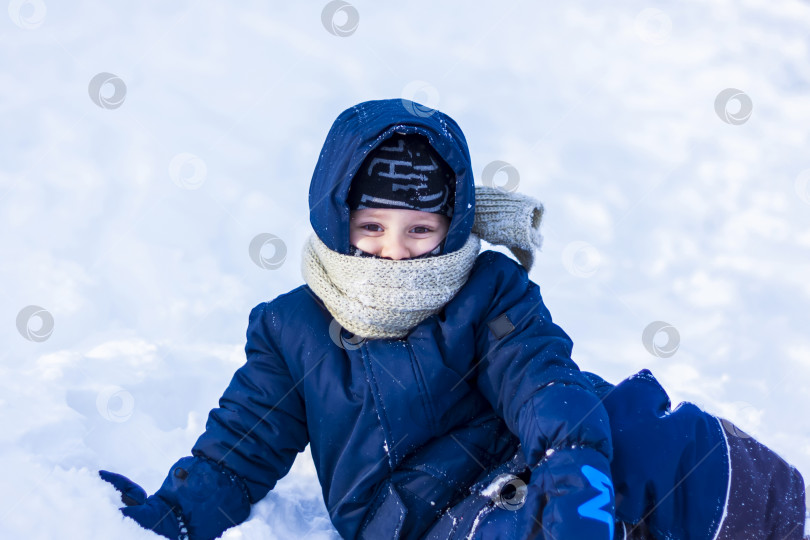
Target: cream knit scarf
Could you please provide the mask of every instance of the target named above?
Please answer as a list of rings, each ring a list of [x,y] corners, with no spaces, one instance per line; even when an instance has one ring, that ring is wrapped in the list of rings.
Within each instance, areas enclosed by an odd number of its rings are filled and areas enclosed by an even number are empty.
[[[531,197],[484,186],[475,186],[475,218],[472,232],[462,248],[453,252],[426,258],[395,260],[347,255],[330,250],[313,232],[305,245],[302,258],[302,275],[307,284],[323,302],[336,321],[349,332],[364,338],[400,338],[406,336],[412,328],[441,309],[466,282],[480,249],[480,238],[492,244],[507,246],[528,272],[534,262],[534,250],[541,248],[542,240],[539,230],[543,212],[542,204]]]

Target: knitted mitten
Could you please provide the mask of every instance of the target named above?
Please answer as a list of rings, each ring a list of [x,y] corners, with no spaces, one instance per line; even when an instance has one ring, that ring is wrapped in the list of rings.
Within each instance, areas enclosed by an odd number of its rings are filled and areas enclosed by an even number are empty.
[[[491,244],[504,245],[511,251],[528,272],[534,263],[535,249],[540,249],[542,245],[542,237],[539,230],[544,210],[542,203],[531,197],[515,192],[510,192],[487,186],[475,185],[475,217],[472,232]]]

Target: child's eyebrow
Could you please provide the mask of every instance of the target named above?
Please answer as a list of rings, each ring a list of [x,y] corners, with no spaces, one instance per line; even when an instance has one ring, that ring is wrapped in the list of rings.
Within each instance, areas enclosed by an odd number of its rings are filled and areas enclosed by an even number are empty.
[[[423,224],[433,227],[441,225],[444,220],[444,216],[432,213],[426,213],[423,215],[416,216],[408,220],[408,221],[411,226]],[[367,209],[371,211],[365,212],[362,216],[354,213],[350,217],[350,221],[354,222],[370,220],[371,221],[386,221],[388,214],[384,211],[387,209]]]
[[[415,223],[423,222],[428,224],[435,225],[441,223],[441,220],[433,218],[420,218],[413,221]]]
[[[442,223],[440,219],[420,217],[409,221],[410,225],[421,225],[423,224],[431,226],[436,226]]]

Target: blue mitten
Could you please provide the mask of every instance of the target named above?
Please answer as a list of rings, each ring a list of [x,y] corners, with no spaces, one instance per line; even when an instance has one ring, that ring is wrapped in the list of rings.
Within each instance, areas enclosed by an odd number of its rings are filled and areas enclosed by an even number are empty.
[[[218,537],[227,529],[244,521],[250,514],[250,502],[247,490],[242,480],[229,470],[208,458],[195,456],[183,458],[173,465],[161,488],[149,498],[142,488],[125,477],[108,471],[99,471],[101,478],[113,484],[122,494],[122,500],[127,506],[120,509],[122,513],[138,522],[141,526],[167,538],[175,540],[211,540]]]
[[[537,518],[524,523],[526,530],[518,537],[527,538],[566,540],[571,539],[612,540],[614,533],[615,500],[609,462],[602,453],[591,448],[579,446],[573,448],[561,449],[549,454],[532,472],[525,503],[529,513]]]
[[[155,495],[147,498],[145,490],[124,476],[101,469],[98,473],[102,479],[112,484],[121,494],[121,500],[126,506],[120,509],[124,515],[131,518],[144,528],[151,530],[157,534],[173,540],[182,539],[187,531],[181,527],[179,515],[175,513],[169,505],[159,497]]]

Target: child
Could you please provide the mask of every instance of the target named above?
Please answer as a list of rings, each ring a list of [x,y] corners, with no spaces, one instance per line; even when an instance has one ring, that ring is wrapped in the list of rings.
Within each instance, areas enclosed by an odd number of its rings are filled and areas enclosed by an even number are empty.
[[[297,454],[309,443],[331,521],[343,538],[611,539],[649,531],[671,538],[667,494],[646,492],[647,480],[624,471],[615,497],[611,468],[616,436],[626,451],[617,464],[646,457],[643,446],[626,444],[623,433],[637,428],[640,408],[628,413],[621,405],[638,393],[626,381],[615,388],[592,374],[581,372],[571,358],[572,341],[552,320],[536,285],[527,276],[541,239],[538,231],[543,209],[533,198],[474,185],[468,148],[459,126],[445,114],[412,115],[415,104],[396,99],[362,103],[341,113],[328,134],[309,188],[310,220],[315,232],[305,246],[302,271],[306,284],[252,309],[247,332],[246,364],[237,371],[190,453],[174,465],[160,490],[151,497],[125,477],[101,471],[122,493],[124,514],[166,538],[211,539],[247,518],[251,508],[288,472]],[[677,516],[680,538],[710,538],[707,527],[717,527],[722,508],[706,519],[692,508],[702,500],[699,495]],[[692,438],[704,417],[688,417],[666,436]],[[521,264],[496,251],[480,252],[480,239],[509,248]],[[682,465],[703,457],[684,454],[662,456]],[[667,477],[655,487],[671,487],[679,479]],[[615,430],[607,410],[619,415]],[[714,488],[728,476],[708,480]]]

